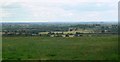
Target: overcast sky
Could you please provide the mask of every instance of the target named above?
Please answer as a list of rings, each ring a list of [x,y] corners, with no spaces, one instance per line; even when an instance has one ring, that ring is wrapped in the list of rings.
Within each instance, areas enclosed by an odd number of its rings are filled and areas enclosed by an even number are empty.
[[[3,22],[11,22],[9,21],[16,22],[29,22],[27,21],[32,22],[117,22],[118,20],[118,1],[120,0],[0,0],[0,18],[2,21]]]

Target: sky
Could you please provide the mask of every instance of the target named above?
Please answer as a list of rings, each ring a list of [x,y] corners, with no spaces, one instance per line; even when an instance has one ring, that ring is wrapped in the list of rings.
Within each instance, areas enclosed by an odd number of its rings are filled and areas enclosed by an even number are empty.
[[[120,0],[0,0],[0,22],[117,22],[118,20],[118,1]]]

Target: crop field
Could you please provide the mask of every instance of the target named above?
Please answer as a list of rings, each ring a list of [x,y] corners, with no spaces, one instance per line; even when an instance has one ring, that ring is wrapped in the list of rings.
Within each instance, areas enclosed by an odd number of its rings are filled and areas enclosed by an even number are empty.
[[[110,35],[108,36],[93,36],[89,37],[85,36],[81,37],[70,37],[72,38],[67,37],[63,38],[64,37],[48,37],[32,36],[25,37],[23,36],[5,37],[2,38],[2,48],[3,48],[2,52],[2,56],[3,60],[9,60],[13,59],[18,60],[49,60],[117,60],[118,58],[118,37],[115,35]]]

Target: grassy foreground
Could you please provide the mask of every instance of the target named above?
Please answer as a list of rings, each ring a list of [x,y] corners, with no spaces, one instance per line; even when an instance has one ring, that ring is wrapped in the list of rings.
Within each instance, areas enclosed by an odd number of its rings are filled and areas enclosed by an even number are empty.
[[[92,37],[77,37],[71,38],[55,37],[38,37],[40,36],[32,37],[3,37],[2,40],[3,44],[2,42],[3,53],[2,51],[3,56],[3,60],[12,59],[23,60],[30,59],[49,60],[117,60],[118,58],[118,40],[117,36],[113,35],[114,36],[110,35],[112,36],[106,36],[94,37],[96,36]]]

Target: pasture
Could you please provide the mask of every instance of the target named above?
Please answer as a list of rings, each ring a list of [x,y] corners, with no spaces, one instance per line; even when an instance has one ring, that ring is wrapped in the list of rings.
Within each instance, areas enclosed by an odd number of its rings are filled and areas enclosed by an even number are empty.
[[[95,36],[89,37],[85,36],[81,37],[75,37],[71,38],[67,37],[63,38],[64,37],[48,37],[32,36],[25,37],[23,36],[5,37],[2,38],[2,56],[3,60],[9,60],[13,59],[18,60],[49,60],[117,60],[118,58],[118,37],[115,35],[111,35],[107,36],[108,35],[104,36]]]

